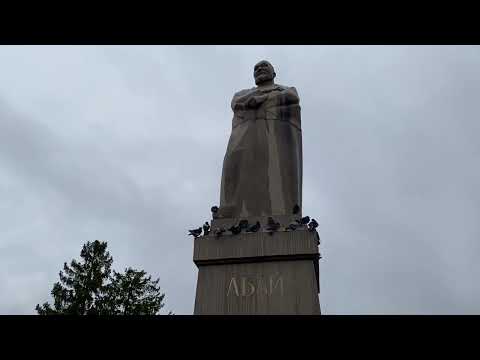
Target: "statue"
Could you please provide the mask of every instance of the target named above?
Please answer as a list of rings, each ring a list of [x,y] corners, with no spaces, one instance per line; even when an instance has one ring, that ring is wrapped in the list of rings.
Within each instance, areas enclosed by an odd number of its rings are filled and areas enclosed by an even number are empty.
[[[193,260],[198,268],[198,275],[194,315],[320,315],[319,290],[319,237],[316,230],[319,224],[308,216],[302,216],[302,141],[299,97],[295,88],[274,84],[276,75],[273,67],[268,61],[261,61],[253,67],[256,87],[236,92],[231,103],[233,113],[232,128],[223,163],[220,200],[219,206],[212,206],[211,235],[197,236],[194,228]]]
[[[223,164],[221,187],[220,206],[215,217],[234,219],[292,215],[295,207],[297,216],[301,216],[302,190],[302,142],[299,98],[295,88],[274,84],[275,72],[273,66],[267,61],[261,61],[254,66],[254,76],[256,87],[236,92],[231,103],[233,113],[232,130]]]

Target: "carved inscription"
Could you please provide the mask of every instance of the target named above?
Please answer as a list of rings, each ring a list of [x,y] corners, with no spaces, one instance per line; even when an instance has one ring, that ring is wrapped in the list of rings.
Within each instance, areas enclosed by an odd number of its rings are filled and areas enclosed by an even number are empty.
[[[257,294],[268,296],[277,295],[284,296],[284,290],[283,277],[279,275],[274,275],[267,278],[262,277],[242,276],[232,276],[229,282],[227,292],[227,296],[248,297]]]

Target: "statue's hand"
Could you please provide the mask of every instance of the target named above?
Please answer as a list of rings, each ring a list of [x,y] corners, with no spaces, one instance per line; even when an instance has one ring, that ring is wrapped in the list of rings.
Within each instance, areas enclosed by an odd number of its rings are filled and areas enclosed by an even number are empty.
[[[268,97],[268,95],[261,95],[259,96],[254,96],[249,99],[246,104],[250,108],[256,108],[260,106]]]

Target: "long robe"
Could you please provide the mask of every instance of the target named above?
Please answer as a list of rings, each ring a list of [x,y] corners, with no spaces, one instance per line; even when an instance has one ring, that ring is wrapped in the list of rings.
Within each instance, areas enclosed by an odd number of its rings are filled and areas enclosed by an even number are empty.
[[[242,218],[277,215],[290,215],[295,204],[301,207],[302,197],[302,143],[299,98],[295,88],[273,85],[265,88],[258,87],[241,91],[235,94],[232,101],[232,108],[234,115],[232,122],[232,130],[223,164],[219,218]],[[257,95],[267,95],[267,99],[257,108],[252,108],[245,105],[251,97]]]

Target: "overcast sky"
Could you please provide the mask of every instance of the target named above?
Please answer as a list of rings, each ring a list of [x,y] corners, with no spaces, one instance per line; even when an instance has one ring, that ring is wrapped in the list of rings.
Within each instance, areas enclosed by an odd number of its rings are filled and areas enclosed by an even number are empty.
[[[186,232],[210,219],[210,206],[218,204],[222,164],[231,128],[230,100],[235,91],[253,86],[253,65],[262,58],[273,62],[279,84],[297,87],[302,108],[304,168],[303,212],[318,219],[322,257],[320,264],[322,313],[330,314],[480,314],[480,223],[480,172],[477,164],[480,157],[480,48],[476,46],[1,46],[0,55],[0,314],[34,314],[35,304],[51,300],[50,291],[64,262],[78,257],[83,243],[98,239],[108,242],[116,271],[131,265],[158,277],[167,301],[163,313],[193,314],[197,269],[192,261],[192,240]]]

